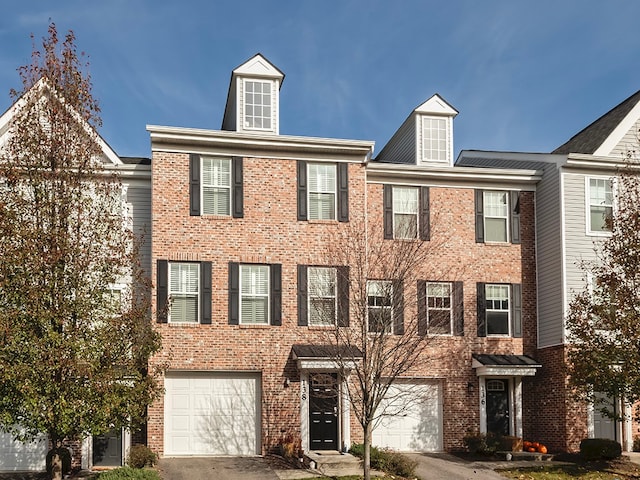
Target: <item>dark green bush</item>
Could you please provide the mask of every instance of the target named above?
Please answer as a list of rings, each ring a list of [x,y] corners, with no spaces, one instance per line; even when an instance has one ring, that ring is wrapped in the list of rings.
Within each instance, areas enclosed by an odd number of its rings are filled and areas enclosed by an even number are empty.
[[[63,476],[68,474],[71,470],[71,454],[70,450],[64,447],[60,447],[56,449],[52,449],[47,453],[46,460],[46,471],[50,476],[52,472],[52,460],[53,456],[56,452],[60,455],[62,462],[62,472]]]
[[[472,453],[476,453],[484,455],[493,455],[497,451],[498,451],[501,444],[501,437],[490,433],[486,434],[478,432],[470,432],[465,436],[463,438],[463,442],[468,451]]]
[[[119,468],[99,474],[98,480],[161,480],[160,476],[155,470],[147,469],[135,469],[127,466]]]
[[[414,477],[417,464],[418,463],[397,452],[385,449],[381,449],[371,445],[370,454],[370,462],[371,468],[385,472],[392,475],[396,475],[404,477]],[[360,459],[364,458],[364,444],[353,444],[349,452]]]
[[[622,451],[620,443],[609,439],[592,438],[588,439],[583,439],[580,444],[580,455],[586,460],[609,460],[621,457]]]
[[[150,467],[155,465],[157,461],[157,456],[151,449],[144,445],[138,444],[131,446],[126,462],[129,467],[140,469],[146,467]]]
[[[636,452],[640,452],[640,436],[635,436],[633,442],[633,451]]]

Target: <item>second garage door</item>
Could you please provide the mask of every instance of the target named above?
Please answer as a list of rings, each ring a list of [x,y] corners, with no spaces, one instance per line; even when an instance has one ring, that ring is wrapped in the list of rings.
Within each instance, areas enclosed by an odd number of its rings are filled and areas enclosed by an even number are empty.
[[[191,373],[168,373],[165,379],[165,423],[164,428],[165,456],[194,455],[255,455],[260,453],[260,378],[258,374]]]
[[[385,403],[385,414],[380,423],[373,433],[373,445],[406,452],[436,452],[442,450],[442,398],[440,384],[437,382],[417,381],[398,382],[390,388]]]

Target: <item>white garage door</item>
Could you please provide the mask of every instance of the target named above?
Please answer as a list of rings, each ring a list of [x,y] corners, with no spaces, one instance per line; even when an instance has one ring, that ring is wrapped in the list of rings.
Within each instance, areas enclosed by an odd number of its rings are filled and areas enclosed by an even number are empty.
[[[47,440],[44,436],[33,442],[26,443],[15,441],[11,435],[7,433],[0,433],[0,471],[44,471],[48,446]]]
[[[260,376],[255,374],[197,373],[167,374],[165,381],[165,456],[191,455],[255,455],[260,453]]]
[[[442,398],[440,384],[435,382],[419,382],[398,382],[390,388],[384,403],[384,415],[381,421],[373,433],[372,443],[376,446],[407,452],[434,452],[442,450]]]

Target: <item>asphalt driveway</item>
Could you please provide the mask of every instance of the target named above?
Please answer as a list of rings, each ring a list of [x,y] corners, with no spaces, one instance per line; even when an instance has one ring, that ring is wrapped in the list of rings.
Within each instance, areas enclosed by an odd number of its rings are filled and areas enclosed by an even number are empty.
[[[157,468],[163,480],[279,480],[279,478],[267,464],[263,458],[257,457],[187,457],[183,458],[164,458],[159,460]]]

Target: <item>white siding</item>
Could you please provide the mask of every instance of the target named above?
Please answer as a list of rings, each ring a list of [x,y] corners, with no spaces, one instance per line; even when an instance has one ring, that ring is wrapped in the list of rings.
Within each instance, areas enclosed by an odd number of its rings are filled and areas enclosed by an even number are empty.
[[[560,175],[557,165],[549,163],[545,164],[543,178],[539,183],[536,193],[536,230],[537,270],[538,284],[537,288],[538,298],[538,346],[543,347],[560,344],[563,338],[562,247],[561,212]]]
[[[128,186],[127,191],[127,202],[129,211],[132,216],[134,232],[140,236],[143,242],[141,246],[142,265],[145,271],[149,274],[151,273],[151,187],[149,181],[144,183],[138,183]]]
[[[586,226],[585,181],[586,175],[578,173],[564,173],[565,219],[566,258],[565,258],[567,307],[576,292],[584,289],[586,284],[585,273],[581,266],[581,262],[588,262],[596,260],[595,247],[604,237],[586,235]]]
[[[416,115],[412,114],[403,124],[384,147],[376,159],[377,161],[393,163],[416,164],[417,153],[416,130]]]
[[[630,130],[624,135],[622,139],[614,148],[609,155],[610,156],[616,158],[622,159],[629,151],[633,150],[637,151],[640,145],[639,135],[640,123],[639,119]]]

